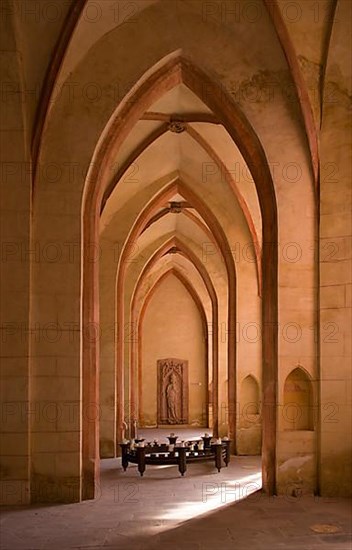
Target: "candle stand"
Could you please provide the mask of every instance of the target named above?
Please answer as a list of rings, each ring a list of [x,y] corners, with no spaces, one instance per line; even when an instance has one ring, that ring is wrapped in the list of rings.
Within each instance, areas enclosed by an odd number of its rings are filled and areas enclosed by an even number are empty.
[[[204,442],[203,450],[198,448],[198,441],[188,441],[182,445],[174,445],[173,450],[169,450],[169,444],[145,443],[140,443],[135,446],[129,442],[119,443],[122,450],[122,466],[125,472],[130,463],[137,464],[140,475],[143,476],[146,469],[146,465],[178,465],[178,470],[183,477],[189,463],[199,462],[212,461],[219,473],[224,463],[227,468],[230,461],[230,440],[220,440],[214,444],[210,443],[211,438],[202,438]],[[204,441],[204,439],[209,439],[209,441]]]

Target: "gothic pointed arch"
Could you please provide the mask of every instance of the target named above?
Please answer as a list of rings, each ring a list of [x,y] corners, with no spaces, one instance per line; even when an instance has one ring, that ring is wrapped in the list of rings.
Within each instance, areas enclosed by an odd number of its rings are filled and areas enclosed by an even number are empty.
[[[262,146],[258,137],[243,114],[232,100],[217,83],[213,81],[205,71],[193,65],[190,60],[177,53],[164,59],[145,75],[123,100],[108,123],[96,148],[85,186],[82,216],[83,243],[98,242],[98,223],[104,191],[104,184],[107,180],[107,169],[121,144],[148,106],[169,89],[182,82],[204,101],[220,120],[236,144],[252,173],[257,189],[263,224],[263,373],[263,401],[266,405],[263,416],[263,475],[265,489],[272,494],[275,484],[275,465],[276,429],[273,412],[276,400],[275,393],[277,374],[277,331],[276,327],[277,311],[277,221],[275,191],[268,163]],[[98,279],[97,265],[92,265],[83,255],[82,260],[82,307],[83,323],[98,322],[97,299],[97,285],[93,283]],[[96,374],[99,352],[95,342],[83,348],[83,402],[97,397]],[[92,472],[93,458],[97,452],[97,431],[88,423],[83,430],[83,463],[88,471]],[[229,380],[229,398],[234,399],[235,393],[235,380]],[[233,333],[230,327],[234,322],[233,315],[229,319],[229,335]],[[213,92],[204,97],[204,86]],[[228,360],[235,365],[235,355]],[[88,474],[88,478],[92,479],[92,473]]]

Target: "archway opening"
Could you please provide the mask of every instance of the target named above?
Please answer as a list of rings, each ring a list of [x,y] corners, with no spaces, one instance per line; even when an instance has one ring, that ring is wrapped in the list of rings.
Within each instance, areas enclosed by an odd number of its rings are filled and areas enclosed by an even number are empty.
[[[223,331],[224,335],[222,342],[226,344],[219,350],[213,345],[212,353],[222,354],[223,360],[218,369],[214,369],[214,388],[212,410],[213,421],[217,433],[219,429],[219,422],[224,424],[223,431],[228,425],[235,449],[237,444],[236,435],[236,404],[237,400],[235,328],[236,312],[236,282],[232,252],[229,248],[220,250],[225,263],[227,276],[227,286],[223,294],[220,289],[216,290],[217,297],[222,293],[221,320],[213,317],[211,322],[213,331],[219,338],[219,331]],[[266,404],[263,415],[264,437],[263,470],[266,489],[273,492],[275,470],[273,466],[275,443],[271,410],[275,402],[272,397],[275,386],[272,382],[275,377],[277,359],[275,323],[271,320],[276,317],[277,308],[276,299],[276,248],[263,246],[261,272],[254,265],[253,278],[258,289],[263,283],[263,301],[271,306],[263,309],[257,304],[254,308],[259,315],[258,322],[263,322],[263,358],[261,362],[263,369],[263,400]],[[224,101],[223,92],[219,95],[216,87],[207,107],[213,108],[214,112],[221,114],[221,123],[225,131],[239,148],[240,154],[243,161],[250,161],[252,156],[251,170],[255,187],[258,173],[258,166],[260,165],[261,185],[258,189],[258,193],[260,208],[259,213],[262,217],[263,238],[273,238],[276,233],[276,209],[270,174],[259,143],[251,129],[229,100]],[[191,65],[183,60],[173,60],[171,65],[167,63],[162,67],[157,69],[156,73],[150,77],[150,89],[144,83],[143,88],[146,92],[146,96],[140,99],[140,116],[146,113],[149,90],[154,87],[154,92],[162,74],[171,70],[173,77],[177,76],[176,80],[173,85],[181,80],[192,88],[192,95],[196,92],[201,84],[203,78],[206,82],[208,78],[197,69],[195,74]],[[115,428],[118,435],[122,433],[124,422],[125,394],[129,395],[130,389],[127,375],[124,379],[121,373],[126,367],[125,356],[120,344],[120,357],[115,358],[117,371],[115,400],[117,407],[116,423]],[[211,175],[211,179],[201,177],[202,184],[215,180],[226,189],[233,197],[230,202],[240,215],[237,219],[241,219],[243,237],[248,247],[248,236],[252,235],[253,224],[248,224],[248,209],[244,208],[246,201],[243,197],[239,201],[239,194],[235,198],[230,188],[228,178],[223,179],[216,170]],[[131,204],[128,200],[128,195],[123,193],[127,186],[120,185],[130,178],[131,174],[115,182],[115,187],[105,196],[101,230],[103,231],[109,226],[119,208],[111,208],[112,203],[116,205],[114,197],[120,197],[123,206],[127,207]],[[208,217],[206,224],[215,237],[218,247],[224,244],[224,219],[221,219],[221,206],[216,203],[216,192],[213,196],[213,207],[220,210],[215,216]],[[178,166],[175,167],[176,171],[194,171],[196,164],[204,165],[204,155],[210,155],[207,150],[193,158],[183,153],[183,149],[178,146]],[[127,258],[131,251],[131,243],[125,249],[126,238],[132,230],[132,226],[124,228],[125,236],[121,247],[122,251],[118,258],[119,269],[125,269],[126,255],[126,250],[128,251]],[[85,286],[83,283],[83,316],[85,311],[91,316],[98,316],[97,311],[87,306],[92,299],[94,303],[94,285],[90,287],[91,296],[85,294]],[[216,378],[227,374],[228,370],[228,380],[227,395],[220,395],[215,391],[220,387]],[[171,120],[168,129],[177,136],[184,132],[184,122]],[[115,299],[124,312],[128,303],[121,304],[124,300],[121,294],[121,288],[118,283]],[[95,196],[99,203],[99,189],[90,194],[87,189],[85,211]],[[126,129],[129,124],[125,124],[119,138],[114,140],[116,153],[116,144],[123,145],[123,139],[127,140]],[[159,180],[149,177],[148,188],[152,191],[155,180],[155,190],[162,180],[159,175]],[[84,226],[88,233],[92,231],[96,232],[97,227],[93,225],[91,216]],[[84,265],[83,278],[88,277],[89,271],[92,277],[97,277],[92,272],[93,266]],[[206,254],[202,246],[199,254],[203,255],[204,264],[211,261],[209,257],[215,253]],[[117,329],[118,333],[117,338],[119,343],[123,334],[123,323],[117,322]],[[258,243],[256,239],[251,245],[253,249],[253,257],[258,259]],[[135,108],[129,116],[127,107],[126,118],[131,117],[131,124],[136,124],[136,112]],[[219,400],[224,407],[226,419],[219,417]],[[140,152],[141,160],[145,155],[145,148],[140,144],[136,147]],[[137,191],[132,178],[129,182],[135,197]],[[155,228],[156,224],[148,220],[149,226],[146,232]],[[138,223],[137,239],[141,237],[142,226]],[[199,182],[199,172],[197,178],[191,173],[191,180]],[[87,362],[91,361],[92,353],[86,353]],[[108,154],[112,155],[112,148],[108,147]],[[213,271],[210,278],[218,277]],[[144,200],[148,200],[148,194],[144,193]],[[195,203],[198,195],[192,194]],[[119,130],[115,127],[114,131],[119,136]],[[211,160],[211,164],[214,165],[214,155]],[[158,164],[155,160],[159,157],[154,157],[154,165]],[[86,378],[88,384],[87,391],[91,382]],[[270,191],[264,192],[266,185]],[[190,205],[195,206],[199,211],[199,205]],[[235,121],[238,121],[241,131]],[[121,121],[121,112],[118,117]],[[126,109],[126,104],[121,109]],[[155,155],[155,150],[150,153]],[[139,194],[142,198],[143,191]],[[210,191],[209,198],[213,195]],[[147,117],[148,121],[153,117]],[[269,216],[270,222],[266,222]],[[94,355],[97,351],[92,350]],[[271,450],[266,451],[266,447]]]
[[[156,427],[168,429],[199,427],[208,428],[207,408],[207,391],[208,371],[206,343],[202,315],[191,295],[177,276],[170,272],[153,288],[153,294],[148,301],[141,324],[140,336],[141,340],[140,390],[139,417],[139,428]]]

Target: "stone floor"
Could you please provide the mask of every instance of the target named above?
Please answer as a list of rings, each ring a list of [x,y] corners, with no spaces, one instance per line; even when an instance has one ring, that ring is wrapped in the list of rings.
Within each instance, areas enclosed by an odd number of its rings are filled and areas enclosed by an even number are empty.
[[[266,497],[256,491],[261,487],[260,457],[232,457],[230,465],[217,473],[211,463],[189,465],[185,478],[180,477],[176,466],[158,467],[147,466],[144,478],[139,477],[136,466],[131,465],[125,474],[121,468],[119,459],[109,459],[102,461],[101,487],[98,499],[77,504],[7,508],[2,512],[0,550],[64,550],[73,549],[98,550],[214,550],[316,550],[320,549],[341,550],[351,549],[351,507],[349,501],[342,499],[329,499],[309,497]],[[318,534],[310,528],[318,524],[331,524],[337,528],[336,534]]]

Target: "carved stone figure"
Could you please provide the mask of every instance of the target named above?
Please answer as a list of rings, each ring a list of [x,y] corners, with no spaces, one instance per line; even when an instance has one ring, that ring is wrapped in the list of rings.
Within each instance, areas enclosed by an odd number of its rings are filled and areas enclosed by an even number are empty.
[[[186,360],[170,359],[158,360],[158,424],[188,424],[188,364]]]
[[[172,373],[169,378],[169,382],[166,388],[167,413],[168,422],[171,424],[175,424],[180,423],[180,419],[177,410],[177,406],[180,400],[179,389],[177,384],[177,380],[176,375]]]

